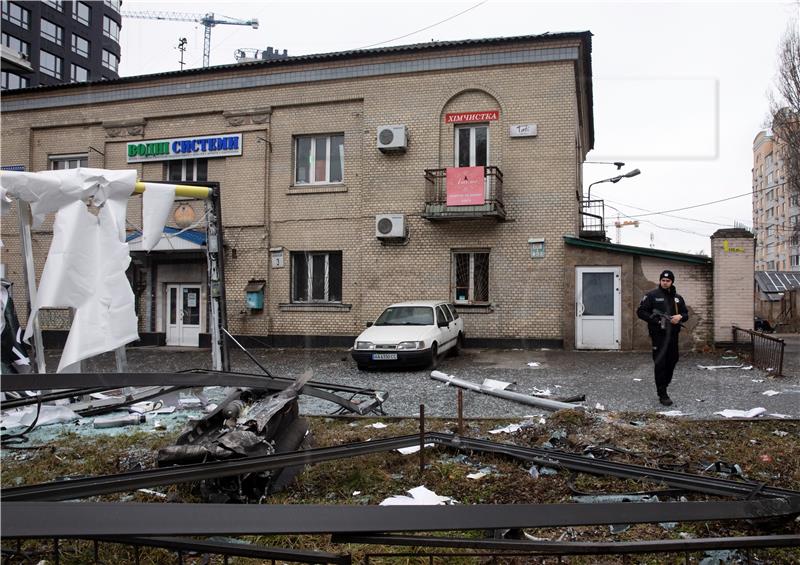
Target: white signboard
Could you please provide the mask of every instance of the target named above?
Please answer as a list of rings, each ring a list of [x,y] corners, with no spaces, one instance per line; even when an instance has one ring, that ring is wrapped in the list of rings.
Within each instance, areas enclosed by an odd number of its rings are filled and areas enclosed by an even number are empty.
[[[533,137],[537,136],[537,124],[517,124],[510,126],[510,137]]]

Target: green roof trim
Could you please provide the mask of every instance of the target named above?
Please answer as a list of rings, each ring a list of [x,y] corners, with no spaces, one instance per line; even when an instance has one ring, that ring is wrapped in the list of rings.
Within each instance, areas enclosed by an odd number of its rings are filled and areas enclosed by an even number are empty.
[[[695,264],[711,265],[713,261],[710,257],[699,255],[668,251],[656,249],[624,245],[579,238],[571,236],[564,236],[564,240],[566,244],[584,248],[601,250],[611,252],[653,257],[669,260]]]

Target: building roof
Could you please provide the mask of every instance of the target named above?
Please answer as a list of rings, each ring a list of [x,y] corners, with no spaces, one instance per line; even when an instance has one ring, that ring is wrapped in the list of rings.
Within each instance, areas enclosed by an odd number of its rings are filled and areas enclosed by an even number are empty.
[[[289,67],[309,63],[346,60],[396,54],[439,51],[454,48],[532,42],[551,42],[561,40],[578,39],[584,42],[583,59],[586,68],[587,76],[591,77],[591,31],[575,32],[548,33],[532,35],[429,42],[406,45],[294,56],[229,64],[136,76],[107,80],[51,85],[43,85],[34,87],[4,91],[3,96],[8,97],[24,93],[39,92],[62,88],[78,88],[87,86],[114,85],[147,81],[161,78],[210,74],[221,71],[243,69],[252,69],[256,67]],[[588,92],[591,102],[591,81],[588,81]]]
[[[756,283],[760,291],[767,294],[776,293],[780,293],[797,289],[800,289],[800,272],[774,271],[756,271],[755,274]]]
[[[702,264],[709,265],[713,262],[711,258],[707,256],[668,251],[659,249],[638,247],[586,239],[569,236],[564,236],[564,240],[568,245],[611,252],[653,257],[668,260],[696,264]]]

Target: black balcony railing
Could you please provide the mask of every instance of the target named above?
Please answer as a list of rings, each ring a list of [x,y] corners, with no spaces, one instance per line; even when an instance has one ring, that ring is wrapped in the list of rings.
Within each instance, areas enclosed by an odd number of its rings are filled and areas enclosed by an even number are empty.
[[[484,217],[493,217],[501,221],[506,219],[506,214],[503,201],[503,174],[497,166],[485,166],[484,171],[484,199],[483,204],[464,206],[447,206],[446,173],[447,169],[425,169],[425,210],[423,217],[430,220],[441,220],[472,219]]]
[[[581,220],[580,231],[580,238],[606,240],[606,234],[604,224],[604,200],[581,200],[580,216]]]

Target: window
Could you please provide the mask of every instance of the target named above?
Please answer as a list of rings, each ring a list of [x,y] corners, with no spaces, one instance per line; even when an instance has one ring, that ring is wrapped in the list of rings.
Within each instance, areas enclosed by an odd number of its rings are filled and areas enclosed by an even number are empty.
[[[63,40],[63,28],[46,19],[42,18],[41,21],[41,36],[58,45],[61,45]]]
[[[2,44],[7,47],[14,51],[18,52],[26,57],[29,57],[30,47],[29,43],[19,39],[4,32],[2,34]]]
[[[88,154],[71,154],[69,155],[55,155],[49,157],[50,167],[51,170],[73,169],[75,168],[88,166]]]
[[[445,322],[449,323],[453,321],[452,315],[448,309],[440,305],[436,307],[437,317],[437,322],[445,321]]]
[[[2,19],[6,20],[24,29],[29,29],[30,11],[12,2],[4,1],[2,3]]]
[[[27,77],[23,77],[10,72],[2,71],[2,82],[1,86],[2,90],[10,90],[29,87],[29,80]]]
[[[90,42],[84,38],[78,35],[73,33],[72,36],[72,51],[79,55],[86,57],[89,57],[90,53]]]
[[[104,0],[104,4],[119,13],[121,6],[120,0]]]
[[[789,222],[790,226],[794,226],[800,223],[800,215],[794,215],[789,218]]]
[[[116,55],[104,49],[103,48],[102,55],[102,62],[103,66],[115,72],[117,71],[119,59]]]
[[[486,166],[488,163],[488,125],[471,125],[469,126],[457,126],[455,129],[455,159],[456,167]]]
[[[173,160],[164,162],[164,176],[165,180],[175,182],[188,181],[203,182],[208,180],[208,159],[187,159],[185,160]]]
[[[462,304],[487,303],[489,299],[489,251],[454,251],[453,256],[453,285],[455,302]]]
[[[291,301],[296,303],[319,302],[341,302],[342,296],[342,251],[331,251],[329,252],[291,252],[291,258],[292,278]]]
[[[63,2],[60,0],[44,0],[44,3],[54,9],[60,12],[63,12]]]
[[[791,255],[790,257],[791,265],[792,267],[796,267],[800,266],[800,255]]]
[[[344,134],[335,134],[333,135],[307,136],[297,137],[295,144],[295,184],[318,184],[341,183],[343,178],[344,158]]]
[[[80,66],[73,63],[70,70],[70,78],[71,82],[85,82],[89,80],[89,71],[85,68]]]
[[[766,165],[768,169],[772,167],[773,161],[773,154],[771,153],[766,156]]]
[[[117,42],[119,42],[119,37],[120,29],[119,24],[108,16],[103,16],[103,31],[104,35]]]
[[[73,3],[73,18],[80,22],[88,26],[90,24],[91,14],[91,9],[89,5],[83,2],[77,1]]]
[[[42,50],[40,52],[40,71],[45,74],[49,75],[56,78],[61,78],[62,72],[62,59],[46,51]]]

